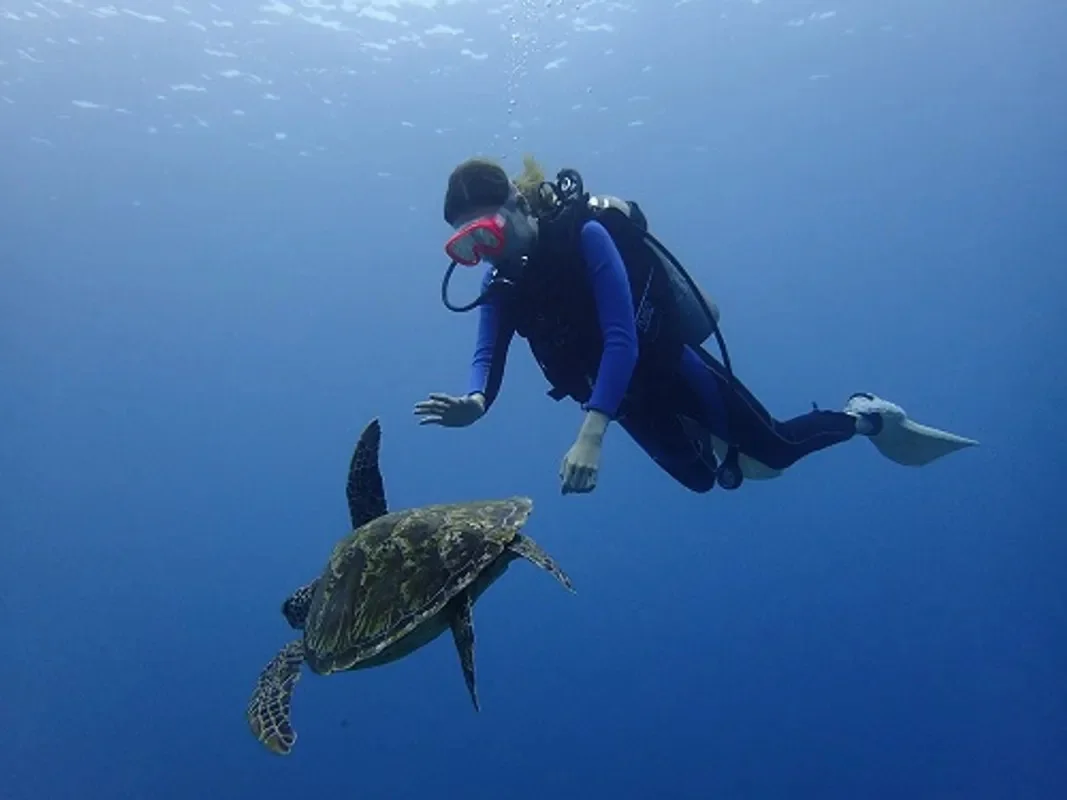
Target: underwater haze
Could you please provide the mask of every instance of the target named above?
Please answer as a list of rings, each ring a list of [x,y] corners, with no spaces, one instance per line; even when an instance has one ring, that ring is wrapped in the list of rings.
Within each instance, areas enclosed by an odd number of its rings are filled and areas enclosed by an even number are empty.
[[[811,798],[815,800],[1057,800],[1067,796],[1067,516],[1063,357],[1067,311],[1067,7],[1039,0],[512,0],[238,0],[95,3],[78,0],[0,1],[0,530],[0,800],[171,800],[299,798],[526,800]],[[465,431],[419,426],[411,407],[430,392],[466,392],[477,319],[442,308],[444,185],[457,162],[484,153],[517,173],[527,152],[549,169],[578,168],[590,189],[639,201],[653,230],[718,301],[734,369],[778,417],[841,406],[852,391],[877,392],[922,421],[982,442],[918,470],[890,464],[862,437],[804,459],[780,478],[697,496],[676,484],[612,425],[595,493],[561,496],[558,468],[583,419],[579,406],[554,402],[523,341],[514,341],[501,397],[486,418]],[[382,421],[382,466],[390,508],[523,494],[535,500],[527,530],[570,574],[577,595],[521,560],[474,607],[481,712],[473,710],[449,635],[390,666],[321,678],[305,669],[292,701],[297,744],[288,758],[269,753],[249,732],[244,711],[261,666],[293,635],[279,611],[285,596],[316,575],[349,523],[343,486],[353,445],[372,417]],[[457,298],[473,297],[478,279],[462,271],[452,287]]]

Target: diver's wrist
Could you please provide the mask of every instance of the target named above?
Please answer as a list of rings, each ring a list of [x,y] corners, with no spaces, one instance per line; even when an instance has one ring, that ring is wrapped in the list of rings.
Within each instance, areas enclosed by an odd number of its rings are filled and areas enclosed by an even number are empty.
[[[594,440],[598,441],[603,439],[607,428],[611,420],[609,416],[601,411],[594,409],[588,409],[579,433],[579,437],[586,440]]]
[[[484,413],[485,409],[485,397],[483,393],[479,392],[471,392],[466,396],[477,405],[480,411]]]

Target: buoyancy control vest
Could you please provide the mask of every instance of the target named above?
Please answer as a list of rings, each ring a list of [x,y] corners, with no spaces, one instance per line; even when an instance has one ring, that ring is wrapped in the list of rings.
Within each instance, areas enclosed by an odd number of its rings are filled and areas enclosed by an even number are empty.
[[[625,264],[633,306],[639,356],[632,385],[639,382],[641,375],[658,365],[676,364],[682,340],[668,278],[655,253],[645,243],[642,229],[618,207],[591,203],[575,205],[563,214],[539,224],[538,243],[523,271],[521,279],[501,292],[500,300],[508,305],[519,336],[526,339],[537,362],[552,387],[548,394],[557,400],[568,396],[582,403],[589,401],[604,348],[594,296],[583,260],[579,238],[584,225],[595,220],[607,230]]]

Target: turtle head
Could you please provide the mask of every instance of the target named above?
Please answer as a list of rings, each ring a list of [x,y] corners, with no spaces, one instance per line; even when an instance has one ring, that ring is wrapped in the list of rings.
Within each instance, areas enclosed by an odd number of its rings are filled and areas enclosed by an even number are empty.
[[[282,604],[281,611],[291,627],[298,630],[304,628],[313,595],[318,583],[318,578],[293,592]]]

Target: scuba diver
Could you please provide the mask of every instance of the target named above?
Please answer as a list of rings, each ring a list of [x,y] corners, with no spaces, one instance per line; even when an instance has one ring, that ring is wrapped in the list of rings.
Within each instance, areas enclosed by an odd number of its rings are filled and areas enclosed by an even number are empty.
[[[476,157],[457,166],[450,176],[444,202],[444,220],[455,230],[444,249],[451,260],[442,285],[442,302],[455,313],[479,310],[478,336],[466,395],[434,393],[414,406],[421,425],[468,427],[487,413],[500,391],[508,349],[515,334],[525,338],[556,400],[572,397],[586,412],[575,442],[562,459],[560,477],[563,494],[591,492],[597,484],[603,438],[610,423],[615,420],[658,465],[689,490],[702,494],[717,485],[734,490],[747,478],[773,478],[805,456],[862,435],[886,457],[902,465],[919,466],[978,442],[913,422],[901,407],[867,392],[852,394],[842,411],[817,409],[790,420],[777,421],[734,375],[719,325],[719,308],[648,229],[647,220],[636,202],[588,194],[577,171],[565,169],[550,183],[534,160],[526,157],[524,173],[512,181],[500,165]],[[448,283],[457,265],[471,267],[488,262],[477,299],[461,307],[449,300]],[[723,359],[716,359],[701,346],[714,335]]]

